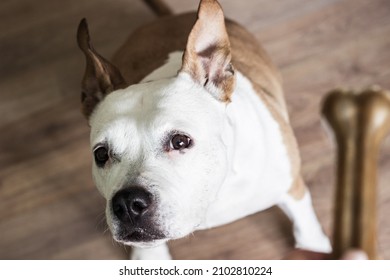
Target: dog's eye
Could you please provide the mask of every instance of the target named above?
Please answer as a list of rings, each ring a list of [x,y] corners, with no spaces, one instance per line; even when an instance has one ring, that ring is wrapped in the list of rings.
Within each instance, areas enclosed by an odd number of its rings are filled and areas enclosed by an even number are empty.
[[[100,167],[103,167],[108,160],[109,158],[108,150],[104,147],[99,147],[94,151],[94,155],[96,164]]]
[[[191,140],[188,136],[179,134],[175,134],[171,139],[170,146],[171,149],[178,150],[182,150],[189,147],[191,144]]]

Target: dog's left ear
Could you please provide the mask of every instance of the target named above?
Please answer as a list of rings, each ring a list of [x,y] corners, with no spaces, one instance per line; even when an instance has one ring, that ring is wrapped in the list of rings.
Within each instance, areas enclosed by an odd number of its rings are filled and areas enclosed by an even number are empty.
[[[180,71],[188,73],[194,80],[203,86],[217,99],[224,102],[229,102],[234,89],[235,80],[233,67],[231,63],[231,51],[228,36],[225,25],[224,15],[221,7],[216,0],[202,0],[199,6],[197,19],[188,38],[186,49],[183,56],[183,63]]]
[[[127,85],[119,70],[107,60],[98,54],[94,49],[90,41],[89,31],[86,19],[85,18],[80,21],[77,33],[77,37],[78,45],[85,55],[86,59],[86,69],[82,83],[82,111],[85,117],[88,119],[92,113],[95,107],[106,95],[115,90],[127,87]]]

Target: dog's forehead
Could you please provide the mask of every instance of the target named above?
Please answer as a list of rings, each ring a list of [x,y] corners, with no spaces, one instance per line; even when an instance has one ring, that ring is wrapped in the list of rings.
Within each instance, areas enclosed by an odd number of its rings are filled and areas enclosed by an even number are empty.
[[[207,93],[203,88],[199,86],[187,77],[183,77],[179,75],[178,77],[151,82],[133,85],[125,89],[115,91],[109,95],[99,104],[90,121],[91,129],[91,141],[95,142],[97,138],[102,138],[104,134],[113,129],[118,130],[118,126],[125,130],[142,129],[150,130],[152,129],[163,130],[168,127],[175,127],[179,130],[181,125],[198,127],[210,120],[217,120],[218,111],[220,111],[218,102]]]

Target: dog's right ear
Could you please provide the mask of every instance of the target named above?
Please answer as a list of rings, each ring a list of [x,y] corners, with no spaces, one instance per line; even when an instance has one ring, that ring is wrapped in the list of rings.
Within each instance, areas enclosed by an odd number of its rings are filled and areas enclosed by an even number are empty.
[[[85,117],[88,119],[92,113],[95,107],[106,95],[115,90],[127,87],[127,85],[119,70],[113,65],[95,51],[90,41],[89,31],[86,19],[84,17],[81,21],[78,28],[77,37],[78,45],[85,55],[86,59],[86,70],[82,82],[82,93],[81,97],[82,103],[82,111]]]

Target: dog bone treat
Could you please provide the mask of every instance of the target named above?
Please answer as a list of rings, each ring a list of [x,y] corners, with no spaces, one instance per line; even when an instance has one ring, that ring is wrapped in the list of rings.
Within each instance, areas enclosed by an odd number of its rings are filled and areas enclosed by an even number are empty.
[[[324,100],[322,112],[329,125],[333,129],[338,149],[337,154],[337,167],[336,198],[334,226],[334,257],[338,259],[348,248],[359,248],[364,250],[370,259],[376,259],[376,211],[377,161],[381,142],[390,129],[390,93],[375,87],[359,93],[342,90],[333,90]]]

